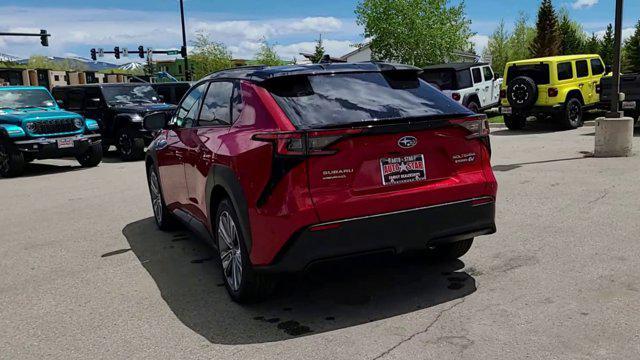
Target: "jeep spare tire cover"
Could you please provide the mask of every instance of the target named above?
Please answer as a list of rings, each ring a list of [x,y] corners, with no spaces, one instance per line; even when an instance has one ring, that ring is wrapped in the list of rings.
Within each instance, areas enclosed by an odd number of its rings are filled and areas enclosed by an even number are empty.
[[[512,107],[521,109],[531,107],[537,102],[538,96],[538,89],[533,79],[525,76],[521,76],[515,78],[509,82],[507,89],[507,98]]]

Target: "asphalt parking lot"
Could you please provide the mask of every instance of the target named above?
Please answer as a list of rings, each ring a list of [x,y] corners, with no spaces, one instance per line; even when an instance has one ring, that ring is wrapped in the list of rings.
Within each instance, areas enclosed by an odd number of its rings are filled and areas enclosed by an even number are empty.
[[[113,156],[95,169],[80,169],[74,161],[61,160],[32,163],[23,178],[0,180],[1,217],[0,266],[0,359],[56,358],[381,359],[632,359],[640,354],[640,202],[640,156],[621,159],[596,159],[590,156],[594,144],[593,127],[561,132],[540,124],[530,131],[513,132],[498,128],[493,130],[494,169],[499,182],[498,234],[478,239],[469,254],[454,263],[434,263],[420,257],[393,259],[369,259],[318,270],[303,277],[287,279],[271,301],[243,308],[229,300],[210,250],[186,232],[162,233],[155,228],[142,163],[121,163]],[[636,132],[634,147],[640,154],[640,133]]]

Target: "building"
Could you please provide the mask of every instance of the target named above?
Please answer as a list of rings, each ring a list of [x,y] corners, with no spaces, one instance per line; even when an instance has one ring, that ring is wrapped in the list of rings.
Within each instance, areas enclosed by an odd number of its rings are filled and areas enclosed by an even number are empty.
[[[169,73],[171,75],[179,81],[186,81],[184,74],[185,65],[184,64],[184,59],[178,58],[177,59],[163,60],[156,61],[156,71]],[[193,61],[189,63],[192,73],[194,70],[194,66]]]
[[[51,89],[56,86],[77,85],[96,83],[125,83],[130,81],[129,76],[121,74],[106,74],[89,71],[85,72],[79,71],[68,71],[44,69],[28,69],[6,68],[0,68],[0,86],[14,85],[15,86],[42,86]]]
[[[371,43],[366,43],[353,51],[340,57],[339,60],[346,62],[362,62],[371,61],[373,57],[373,53],[371,47]],[[479,62],[482,58],[476,54],[462,51],[455,51],[457,52],[452,52],[446,62]]]

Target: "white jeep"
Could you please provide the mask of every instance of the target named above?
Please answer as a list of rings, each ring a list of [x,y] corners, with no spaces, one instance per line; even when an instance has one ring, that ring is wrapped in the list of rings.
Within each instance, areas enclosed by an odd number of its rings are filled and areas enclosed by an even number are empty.
[[[489,64],[485,63],[450,63],[430,66],[425,68],[421,76],[422,79],[438,88],[445,94],[469,109],[477,113],[499,106],[500,95],[500,91],[503,79],[497,77]]]

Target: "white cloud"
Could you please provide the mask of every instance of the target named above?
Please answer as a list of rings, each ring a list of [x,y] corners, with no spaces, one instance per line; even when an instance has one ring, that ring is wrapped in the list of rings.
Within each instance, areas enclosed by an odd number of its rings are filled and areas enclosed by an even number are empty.
[[[477,35],[472,36],[470,40],[475,46],[476,53],[480,55],[482,55],[482,54],[484,50],[488,45],[489,40],[489,36],[485,35],[475,34]]]
[[[623,43],[625,41],[633,35],[635,31],[635,28],[629,27],[631,28],[624,28],[622,31],[622,39]],[[596,36],[601,39],[603,38],[606,32],[606,28],[605,30],[602,30],[595,32]]]
[[[578,9],[589,8],[595,5],[600,1],[598,0],[575,0],[572,4],[573,9]]]

